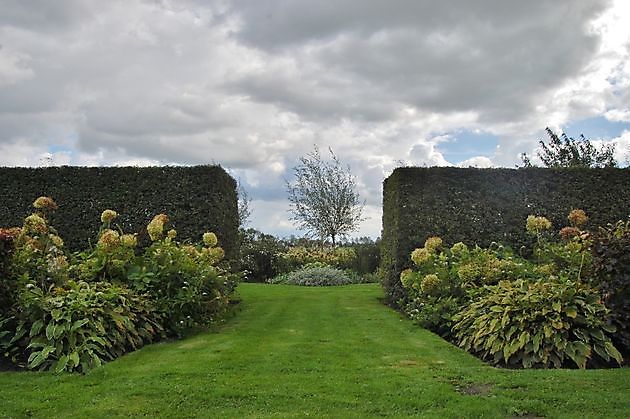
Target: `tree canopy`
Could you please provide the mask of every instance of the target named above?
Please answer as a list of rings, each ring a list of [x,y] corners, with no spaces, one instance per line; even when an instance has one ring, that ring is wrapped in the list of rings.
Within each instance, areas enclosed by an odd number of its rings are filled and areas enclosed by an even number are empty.
[[[559,167],[616,167],[617,163],[614,157],[615,148],[615,144],[605,144],[598,148],[581,134],[579,138],[568,137],[565,133],[558,135],[547,126],[546,131],[549,138],[549,143],[539,139],[540,148],[537,152],[538,157],[546,167],[558,168]],[[521,159],[525,167],[529,167],[533,166],[532,162],[527,154],[523,152]]]
[[[295,178],[293,182],[287,181],[287,187],[292,214],[291,219],[299,229],[305,230],[309,233],[317,236],[323,240],[330,239],[334,247],[338,239],[357,229],[361,216],[364,204],[356,191],[355,178],[351,175],[349,167],[344,167],[330,148],[331,161],[324,161],[321,156],[316,146],[314,151],[300,158],[300,163],[293,169]]]

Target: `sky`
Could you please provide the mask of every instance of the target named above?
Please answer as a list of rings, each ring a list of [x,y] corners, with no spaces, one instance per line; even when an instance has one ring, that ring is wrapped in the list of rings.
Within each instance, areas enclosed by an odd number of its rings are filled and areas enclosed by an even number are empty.
[[[623,165],[630,163],[630,4],[627,0],[457,0],[447,1],[419,0],[265,0],[175,0],[171,1],[97,0],[0,0],[0,166],[127,166],[220,164],[239,181],[251,200],[250,227],[279,236],[301,235],[290,222],[286,185],[299,159],[317,146],[325,157],[329,146],[356,178],[357,190],[366,203],[363,221],[352,237],[381,235],[382,182],[397,166],[516,167],[522,151],[534,156],[546,126],[574,137],[583,134],[598,144],[616,142],[616,159]]]

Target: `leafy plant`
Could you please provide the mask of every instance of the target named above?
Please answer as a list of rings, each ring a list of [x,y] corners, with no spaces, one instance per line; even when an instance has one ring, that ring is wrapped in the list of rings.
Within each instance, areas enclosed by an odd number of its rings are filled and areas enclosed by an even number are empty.
[[[220,316],[228,308],[230,296],[234,290],[235,284],[234,277],[217,266],[224,256],[223,248],[217,246],[217,238],[212,232],[204,233],[203,238],[204,246],[200,247],[178,243],[174,240],[176,235],[173,229],[162,239],[164,226],[168,221],[168,217],[162,214],[155,217],[148,227],[149,233],[154,242],[145,252],[140,265],[129,273],[128,278],[133,287],[140,292],[147,293],[154,302],[168,334],[178,336],[191,327],[207,324]]]
[[[280,254],[280,258],[279,262],[281,272],[288,272],[293,271],[305,265],[312,263],[320,263],[332,266],[339,269],[346,269],[351,268],[357,257],[355,250],[350,247],[324,247],[320,246],[316,247],[294,246],[289,248],[286,252]]]
[[[274,277],[280,273],[280,266],[279,261],[281,257],[280,255],[286,251],[286,245],[275,237],[261,232],[254,229],[240,230],[239,269],[244,270],[247,282],[263,282],[268,279]]]
[[[101,282],[89,284],[85,282],[75,283],[71,281],[66,288],[56,288],[51,293],[47,293],[32,282],[23,285],[19,303],[21,310],[16,316],[17,326],[11,341],[20,351],[14,349],[10,352],[15,363],[24,365],[30,369],[52,369],[57,372],[66,371],[85,372],[121,355],[130,350],[134,350],[153,340],[161,333],[159,318],[146,298],[137,295],[123,287]]]
[[[496,365],[531,367],[558,368],[567,365],[569,360],[579,368],[585,368],[588,363],[615,361],[622,364],[622,356],[610,340],[610,335],[616,330],[606,324],[608,312],[596,291],[582,283],[568,280],[550,281],[529,281],[520,279],[513,281],[500,281],[497,285],[485,287],[487,291],[454,317],[455,323],[453,329],[459,346]]]

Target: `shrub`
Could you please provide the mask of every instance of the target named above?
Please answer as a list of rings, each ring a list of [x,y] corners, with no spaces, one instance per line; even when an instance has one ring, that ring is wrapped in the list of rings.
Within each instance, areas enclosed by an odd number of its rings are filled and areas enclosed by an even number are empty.
[[[49,294],[30,281],[22,286],[19,299],[20,312],[16,313],[16,324],[15,333],[11,340],[12,346],[9,350],[13,362],[31,369],[85,372],[119,356],[130,350],[135,350],[158,337],[161,331],[158,315],[145,297],[139,296],[123,286],[116,286],[106,282],[96,282],[92,284],[70,281],[65,288],[56,288]]]
[[[71,261],[66,258],[62,240],[48,222],[48,212],[57,208],[51,198],[43,197],[34,202],[37,212],[25,218],[23,228],[12,231],[15,245],[9,248],[0,287],[3,306],[0,312],[0,346],[3,356],[8,357],[15,363],[31,369],[49,369],[84,372],[166,334],[179,337],[186,328],[208,324],[218,319],[227,309],[238,277],[218,267],[224,256],[223,248],[218,247],[215,233],[203,233],[203,246],[194,246],[176,242],[177,231],[165,229],[169,217],[164,214],[156,215],[146,228],[154,243],[142,252],[136,248],[136,235],[124,234],[121,228],[112,224],[118,214],[110,209],[103,212],[96,245],[90,250],[75,254]],[[3,234],[2,242],[8,243],[7,234]]]
[[[426,296],[422,298],[418,297],[406,304],[404,308],[405,313],[409,316],[409,318],[421,326],[436,333],[445,338],[450,339],[452,335],[453,316],[460,312],[465,305],[465,299],[449,296]]]
[[[360,238],[362,239],[355,240],[347,244],[347,246],[353,249],[356,255],[354,261],[350,264],[349,268],[361,275],[366,274],[372,274],[376,272],[380,263],[380,240],[378,239],[375,241],[369,238]]]
[[[593,249],[593,282],[600,290],[604,303],[611,311],[610,319],[612,324],[617,328],[617,333],[613,336],[613,340],[624,353],[626,357],[630,356],[630,221],[620,222],[602,229],[595,235]]]
[[[410,257],[415,266],[415,270],[407,269],[401,273],[400,281],[407,294],[407,299],[401,299],[398,303],[407,315],[422,326],[447,338],[451,337],[452,317],[466,306],[473,298],[483,291],[482,285],[496,284],[501,278],[536,276],[531,264],[513,253],[510,249],[499,245],[494,245],[488,249],[475,248],[470,249],[463,243],[457,243],[450,248],[445,247],[440,238],[432,237],[426,241],[425,246],[414,250]]]
[[[569,217],[576,234],[570,234],[560,242],[553,242],[549,221],[543,217],[528,216],[526,223],[527,231],[537,239],[532,262],[514,254],[510,249],[494,243],[487,250],[477,247],[470,249],[464,243],[457,243],[448,250],[437,236],[427,239],[425,246],[414,250],[409,257],[416,268],[404,270],[400,276],[400,282],[408,297],[400,300],[399,304],[408,316],[424,327],[455,341],[468,350],[497,364],[512,366],[536,367],[561,366],[570,358],[579,368],[613,360],[620,362],[619,352],[611,342],[609,334],[616,328],[607,326],[608,312],[593,289],[584,284],[591,271],[590,235],[578,229],[588,219],[582,210],[573,210]]]
[[[384,283],[386,298],[391,305],[404,298],[405,291],[399,280],[400,271],[411,267],[410,252],[423,244],[427,237],[436,235],[449,243],[463,242],[471,247],[478,245],[484,248],[497,241],[513,248],[520,254],[523,245],[526,257],[534,243],[521,227],[524,219],[532,213],[545,214],[554,226],[567,224],[567,213],[578,206],[590,213],[589,225],[603,225],[621,219],[627,219],[630,199],[630,169],[584,169],[580,168],[562,169],[469,169],[446,167],[428,168],[398,168],[383,182],[382,268],[388,274]]]
[[[272,283],[280,283],[292,285],[311,286],[332,286],[352,284],[358,282],[350,277],[343,271],[315,261],[314,263],[308,264],[297,270],[281,276],[270,281]]]
[[[14,244],[15,240],[19,235],[22,229],[16,228],[11,229],[0,229],[0,323],[5,316],[7,312],[10,308],[15,298],[13,295],[15,291],[15,284],[11,283],[8,278],[11,259],[14,249]]]
[[[222,248],[214,246],[204,246],[200,248],[190,245],[181,245],[168,238],[154,242],[146,251],[140,266],[135,266],[128,276],[132,287],[139,292],[147,293],[154,302],[161,317],[165,329],[169,335],[180,336],[185,329],[210,323],[218,318],[227,310],[230,296],[236,284],[234,277],[216,265],[223,257]],[[209,244],[216,244],[216,240],[207,240]]]
[[[287,249],[284,243],[272,236],[253,229],[240,230],[240,236],[239,269],[245,272],[246,281],[253,282],[263,282],[278,275],[280,266],[278,261],[280,257]]]
[[[578,368],[585,368],[589,362],[603,361],[607,363],[614,360],[621,365],[622,357],[611,341],[609,335],[615,330],[606,325],[607,310],[600,301],[597,292],[582,283],[568,280],[548,281],[550,282],[520,280],[500,281],[498,285],[485,287],[487,291],[454,317],[455,323],[453,327],[459,346],[496,365],[532,367],[563,367],[570,359]]]
[[[291,272],[307,264],[318,262],[332,266],[339,269],[347,269],[351,268],[357,256],[355,250],[349,247],[312,247],[296,246],[290,248],[284,253],[280,255],[281,272]]]

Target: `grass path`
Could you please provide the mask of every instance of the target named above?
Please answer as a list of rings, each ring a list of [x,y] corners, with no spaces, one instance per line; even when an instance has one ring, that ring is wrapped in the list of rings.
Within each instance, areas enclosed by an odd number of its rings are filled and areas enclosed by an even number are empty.
[[[0,373],[0,417],[104,417],[127,416],[202,417],[368,417],[373,416],[472,417],[605,417],[618,418],[630,416],[630,369],[580,371],[574,370],[549,371],[541,370],[523,371],[495,369],[484,364],[432,334],[417,327],[380,303],[381,290],[374,284],[342,287],[320,288],[242,284],[239,289],[243,300],[239,313],[217,333],[206,333],[181,341],[151,345],[83,376],[46,373]]]

